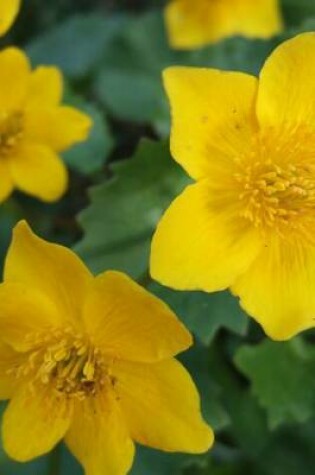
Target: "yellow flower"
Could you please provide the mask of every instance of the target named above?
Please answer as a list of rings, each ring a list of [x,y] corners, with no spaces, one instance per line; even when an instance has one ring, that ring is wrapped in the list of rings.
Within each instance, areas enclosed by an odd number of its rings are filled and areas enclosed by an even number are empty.
[[[134,442],[169,451],[181,451],[195,453],[206,451],[213,443],[213,433],[201,418],[198,393],[188,373],[173,356],[189,347],[192,342],[190,334],[166,305],[121,273],[110,270],[94,278],[76,255],[66,248],[46,242],[35,236],[25,222],[20,222],[16,227],[13,240],[6,260],[4,283],[0,285],[0,398],[11,400],[4,415],[2,433],[4,448],[11,457],[19,461],[26,461],[48,452],[64,437],[69,448],[83,465],[88,475],[123,475],[129,471],[134,455]]]
[[[230,36],[239,34],[251,38],[268,38],[278,33],[282,30],[282,20],[278,0],[171,0],[165,10],[165,19],[171,45],[175,48],[192,49],[205,45],[209,43],[213,43]]]
[[[314,326],[315,304],[315,33],[304,33],[284,43],[276,49],[266,62],[258,79],[247,74],[214,70],[174,67],[165,71],[165,82],[172,108],[173,120],[171,147],[173,155],[197,183],[187,187],[166,212],[159,225],[152,246],[151,269],[153,277],[164,284],[180,289],[202,289],[209,292],[217,291],[230,287],[240,298],[243,308],[261,324],[268,335],[275,339],[286,339],[307,328]]]
[[[0,203],[6,199],[15,188],[48,202],[54,201],[60,198],[66,190],[68,178],[67,171],[58,153],[64,151],[74,144],[87,138],[91,124],[90,118],[74,108],[61,105],[63,90],[63,80],[60,71],[54,67],[39,67],[32,72],[28,59],[21,50],[14,48],[9,48],[0,53]]]
[[[0,35],[4,35],[9,29],[12,25],[16,18],[20,9],[21,4],[21,0],[0,0]]]

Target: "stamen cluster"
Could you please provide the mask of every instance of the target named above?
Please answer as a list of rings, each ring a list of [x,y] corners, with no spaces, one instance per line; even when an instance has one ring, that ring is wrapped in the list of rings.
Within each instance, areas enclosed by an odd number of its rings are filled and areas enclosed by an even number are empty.
[[[3,112],[0,116],[0,157],[9,154],[12,150],[18,143],[21,139],[23,135],[24,123],[24,118],[22,112],[17,112],[11,113]]]
[[[104,358],[99,350],[91,345],[86,338],[82,335],[74,333],[72,329],[68,328],[66,330],[58,331],[59,330],[49,331],[45,334],[32,334],[27,336],[27,340],[32,342],[34,349],[29,352],[27,363],[14,370],[18,378],[32,375],[31,381],[33,385],[37,383],[49,385],[59,394],[70,398],[74,397],[82,400],[89,396],[94,396],[104,385],[109,378],[108,369]]]

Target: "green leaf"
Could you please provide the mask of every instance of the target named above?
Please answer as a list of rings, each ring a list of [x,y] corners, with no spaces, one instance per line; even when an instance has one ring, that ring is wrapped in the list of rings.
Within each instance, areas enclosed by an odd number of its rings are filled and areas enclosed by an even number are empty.
[[[141,144],[138,150],[133,158],[116,164],[112,168],[113,178],[91,189],[90,195],[91,205],[80,214],[79,221],[85,234],[82,241],[78,245],[76,249],[91,269],[95,272],[100,272],[112,268],[126,272],[133,277],[138,279],[147,272],[148,267],[150,244],[154,230],[163,212],[173,199],[183,188],[188,179],[182,170],[170,157],[168,144],[155,143],[145,140]]]
[[[236,365],[250,380],[253,393],[257,398],[262,407],[266,409],[270,427],[274,428],[286,422],[295,421],[301,423],[305,422],[315,414],[315,351],[297,338],[289,342],[279,343],[266,340],[257,346],[244,346],[238,352],[235,359]]]
[[[164,453],[160,451],[149,449],[145,447],[141,447],[137,446],[136,456],[135,461],[133,467],[131,471],[131,475],[171,475],[179,475],[182,473],[181,469],[183,465],[185,458],[184,454],[178,454]]]
[[[268,442],[270,435],[267,424],[266,415],[265,411],[261,408],[256,399],[242,383],[239,373],[237,373],[231,364],[231,357],[226,338],[217,338],[211,346],[209,353],[209,365],[211,377],[218,384],[221,389],[221,401],[230,419],[231,423],[225,435],[234,442],[234,447],[239,450],[239,455],[252,458],[259,457]],[[235,338],[229,335],[229,340]]]
[[[99,98],[106,107],[116,116],[130,121],[141,122],[151,121],[153,118],[158,117],[162,114],[163,94],[162,86],[160,78],[140,71],[126,73],[125,71],[105,68],[97,79],[96,90]]]
[[[268,440],[268,443],[264,451],[256,462],[256,466],[260,466],[262,475],[291,475],[312,474],[314,470],[315,460],[314,446],[315,428],[315,420],[313,419],[306,424],[300,425],[287,426],[271,435]]]
[[[123,19],[119,17],[113,17],[109,18],[94,14],[88,15],[77,15],[70,18],[51,30],[44,33],[29,44],[27,48],[27,51],[31,58],[34,65],[43,64],[50,64],[60,67],[67,76],[76,79],[84,77],[92,71],[102,59],[104,51],[121,27],[123,23]]]
[[[198,388],[201,400],[202,413],[206,421],[212,426],[215,431],[220,430],[229,425],[230,420],[228,415],[220,400],[222,395],[222,389],[212,377],[209,362],[209,356],[208,349],[196,343],[193,347],[181,355],[180,354],[180,359],[191,374],[197,387]]]
[[[0,272],[2,273],[5,256],[7,252],[12,235],[12,230],[15,225],[18,221],[24,217],[22,211],[13,199],[10,199],[4,203],[0,205],[0,227],[1,231],[0,234]]]
[[[315,2],[311,0],[282,0],[282,7],[284,15],[285,21],[286,26],[292,27],[298,27],[302,25],[305,21],[311,17],[315,17]]]
[[[222,328],[225,328],[240,335],[245,335],[248,327],[248,318],[240,307],[237,299],[228,292],[221,292],[210,294],[202,292],[181,292],[172,290],[155,283],[151,283],[150,288],[156,295],[169,304],[185,324],[198,338],[204,345],[209,345],[218,331]]]
[[[164,31],[162,16],[160,12],[153,12],[137,18],[130,19],[120,37],[116,39],[112,48],[107,50],[104,57],[104,66],[95,82],[95,91],[102,103],[116,116],[124,120],[157,123],[156,128],[160,131],[166,130],[163,124],[168,114],[168,108],[166,98],[163,90],[161,73],[164,67],[175,62],[178,55],[169,48]]]

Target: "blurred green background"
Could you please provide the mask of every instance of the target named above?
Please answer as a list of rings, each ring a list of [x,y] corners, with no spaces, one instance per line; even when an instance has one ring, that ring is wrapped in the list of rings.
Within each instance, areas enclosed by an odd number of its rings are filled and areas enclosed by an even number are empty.
[[[282,0],[286,29],[282,35],[269,41],[251,41],[240,38],[232,38],[215,45],[191,52],[172,51],[168,46],[162,18],[163,1],[101,0],[24,0],[21,14],[13,29],[2,41],[2,45],[15,44],[27,50],[33,64],[55,64],[63,70],[66,81],[65,100],[87,111],[94,118],[94,127],[89,141],[72,149],[63,156],[71,171],[71,186],[65,198],[55,205],[46,205],[16,192],[0,209],[0,268],[3,264],[13,225],[22,217],[27,219],[33,228],[45,238],[73,247],[95,273],[112,267],[123,270],[168,302],[195,335],[197,345],[182,357],[200,389],[204,416],[216,430],[216,444],[211,452],[202,456],[172,455],[139,448],[132,475],[311,475],[315,474],[315,369],[314,332],[309,332],[287,343],[269,342],[258,327],[240,309],[236,300],[227,293],[208,295],[201,292],[178,293],[164,288],[151,281],[148,275],[148,260],[150,240],[157,222],[163,211],[189,180],[168,154],[169,112],[161,81],[161,70],[171,64],[214,67],[244,71],[257,74],[270,51],[283,40],[303,31],[315,30],[315,0]],[[30,464],[21,465],[11,462],[0,450],[0,475],[79,475],[83,471],[62,445],[51,454]]]

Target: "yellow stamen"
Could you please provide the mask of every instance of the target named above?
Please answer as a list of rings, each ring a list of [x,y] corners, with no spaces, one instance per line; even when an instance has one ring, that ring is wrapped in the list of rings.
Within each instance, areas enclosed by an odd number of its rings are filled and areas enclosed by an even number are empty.
[[[18,112],[10,113],[3,112],[0,116],[0,157],[8,154],[18,143],[21,139],[23,135],[24,123],[24,118],[22,113]]]
[[[34,350],[30,351],[27,363],[22,366],[12,369],[17,378],[26,377],[32,381],[32,385],[36,381],[45,385],[50,384],[59,394],[70,398],[74,397],[81,400],[88,396],[93,396],[106,384],[111,384],[109,374],[109,362],[105,362],[104,358],[99,350],[91,345],[82,335],[75,335],[72,331],[62,332],[58,331],[45,332],[45,335],[35,334],[26,336],[26,340],[33,343]]]
[[[239,200],[241,204],[240,215],[249,220],[264,232],[269,228],[281,234],[290,230],[296,234],[312,236],[307,230],[311,223],[315,231],[315,141],[313,136],[306,139],[307,131],[301,127],[292,129],[291,138],[288,142],[278,133],[271,129],[266,130],[253,140],[253,152],[249,156],[234,161],[238,169],[233,175],[237,184]],[[312,239],[315,243],[315,233]]]

